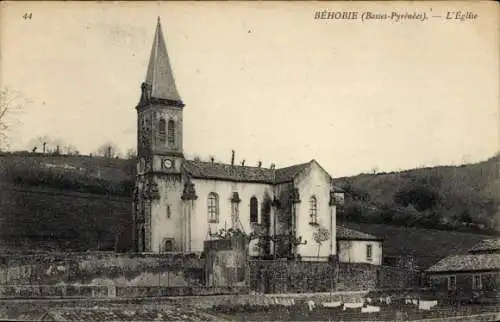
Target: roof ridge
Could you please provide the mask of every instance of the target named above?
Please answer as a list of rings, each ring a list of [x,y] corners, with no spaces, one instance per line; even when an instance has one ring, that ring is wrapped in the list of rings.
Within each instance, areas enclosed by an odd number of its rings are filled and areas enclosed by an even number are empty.
[[[197,160],[185,160],[185,170],[195,178],[216,179],[233,181],[256,182],[270,184],[279,184],[289,182],[305,167],[309,165],[309,163],[296,164],[288,167],[277,169],[248,165],[233,164],[217,162]]]
[[[261,166],[249,165],[233,164],[221,162],[212,161],[196,160],[190,160],[186,159],[185,161],[189,162],[198,163],[211,164],[224,165],[236,167],[254,168],[259,169],[263,169],[272,170],[272,168],[265,167]],[[288,166],[280,168],[276,168],[276,170],[288,169],[289,168],[308,165],[311,162],[304,162],[306,163],[301,163]]]
[[[382,240],[383,238],[367,233],[341,225],[337,224],[336,227],[336,231],[341,230],[339,234],[344,236],[340,236],[340,238],[351,239],[355,239],[370,238],[376,240]],[[352,234],[352,236],[348,235]],[[339,236],[336,237],[339,238]]]

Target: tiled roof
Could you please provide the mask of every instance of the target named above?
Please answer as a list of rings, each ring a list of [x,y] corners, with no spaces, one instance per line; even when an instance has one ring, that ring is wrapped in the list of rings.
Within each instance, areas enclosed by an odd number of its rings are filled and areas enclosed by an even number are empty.
[[[345,192],[344,189],[340,188],[339,186],[333,185],[333,188],[335,192],[339,193],[343,193]]]
[[[427,270],[429,272],[450,272],[469,271],[492,270],[500,270],[500,256],[497,254],[467,254],[463,255],[453,255],[445,258],[440,261]]]
[[[383,239],[369,234],[358,231],[341,226],[337,225],[336,230],[336,239],[339,240],[381,240]]]
[[[500,239],[487,239],[482,241],[473,247],[469,250],[470,253],[474,253],[494,251],[499,251],[500,249]]]
[[[184,161],[184,169],[192,178],[215,179],[230,181],[265,183],[271,184],[282,183],[290,181],[300,172],[310,165],[310,163],[301,164],[274,170],[268,168],[244,166],[207,162],[188,160]]]
[[[276,176],[275,181],[276,183],[280,183],[290,181],[297,175],[302,171],[307,168],[310,164],[309,162],[305,163],[291,166],[279,169],[276,170]]]

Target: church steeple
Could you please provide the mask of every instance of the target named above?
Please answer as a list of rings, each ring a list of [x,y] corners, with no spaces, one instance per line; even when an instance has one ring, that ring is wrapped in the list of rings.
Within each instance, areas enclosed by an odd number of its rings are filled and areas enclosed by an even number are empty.
[[[174,78],[161,26],[160,18],[159,16],[154,37],[153,45],[151,51],[144,87],[149,91],[148,95],[153,99],[167,100],[168,102],[178,106],[183,106],[183,104],[175,84]]]

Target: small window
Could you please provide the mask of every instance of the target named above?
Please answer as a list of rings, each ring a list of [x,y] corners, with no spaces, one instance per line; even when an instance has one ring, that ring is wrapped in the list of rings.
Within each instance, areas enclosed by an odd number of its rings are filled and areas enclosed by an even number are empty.
[[[456,276],[449,276],[448,279],[448,290],[455,290],[456,288]]]
[[[158,128],[159,139],[160,143],[165,143],[166,139],[166,124],[165,119],[161,118],[159,121]]]
[[[258,201],[256,197],[252,197],[250,200],[250,223],[258,223]]]
[[[477,290],[482,289],[482,280],[481,275],[474,275],[473,278],[472,285],[473,289]]]
[[[175,121],[171,119],[168,122],[168,144],[170,145],[174,145],[175,143]]]
[[[217,194],[213,192],[209,194],[208,199],[208,221],[211,223],[218,223],[219,211],[218,199],[218,195]]]
[[[167,205],[167,208],[166,212],[167,218],[171,218],[171,210],[170,205]]]
[[[318,220],[317,215],[317,200],[315,196],[312,196],[310,199],[309,203],[310,209],[309,207],[310,217],[310,222],[314,224],[317,224]]]
[[[164,252],[173,252],[174,250],[174,243],[173,239],[165,239],[164,244]]]
[[[367,245],[366,248],[366,257],[368,261],[372,261],[373,257],[371,256],[373,256],[372,251],[372,245]]]

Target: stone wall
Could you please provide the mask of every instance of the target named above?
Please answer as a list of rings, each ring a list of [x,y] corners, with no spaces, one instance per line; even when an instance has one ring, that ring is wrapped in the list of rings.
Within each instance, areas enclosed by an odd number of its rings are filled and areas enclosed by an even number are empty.
[[[135,286],[159,286],[180,287],[197,286],[204,285],[203,275],[204,259],[198,254],[169,253],[165,254],[132,254],[102,253],[49,253],[36,255],[16,256],[12,255],[0,257],[0,285],[112,285]]]
[[[422,271],[410,269],[405,267],[397,267],[387,266],[383,265],[385,266],[380,266],[380,270],[378,288],[413,288],[424,287],[426,283],[425,277]]]
[[[62,297],[144,297],[231,294],[240,294],[249,293],[245,282],[233,285],[205,285],[205,259],[199,254],[168,253],[160,254],[129,253],[125,254],[109,253],[50,253],[37,255],[13,256],[6,256],[0,257],[0,297],[6,298],[21,297],[41,297],[45,298]]]
[[[327,292],[335,289],[335,262],[290,261],[284,260],[252,260],[248,262],[249,268],[249,276],[250,290],[261,293],[297,293],[320,292]]]
[[[359,263],[339,263],[337,275],[337,282],[336,289],[341,291],[348,290],[352,291],[369,290],[377,289],[380,272],[380,266],[376,265],[367,264]]]

